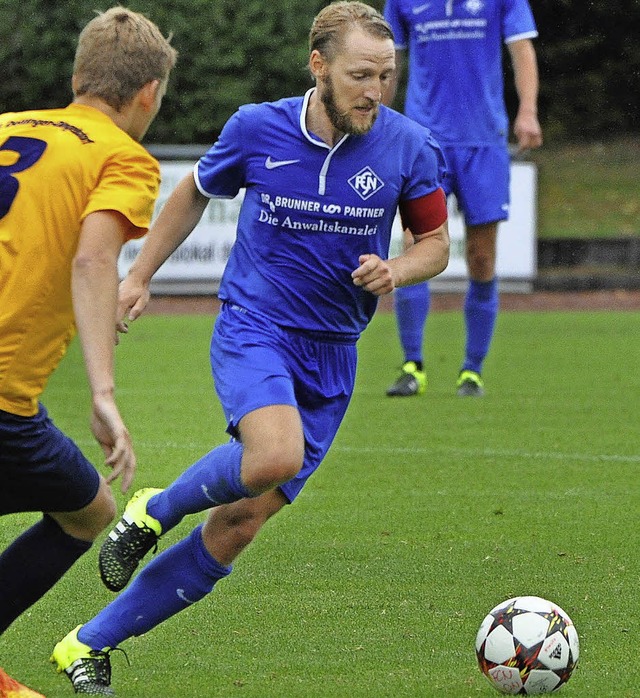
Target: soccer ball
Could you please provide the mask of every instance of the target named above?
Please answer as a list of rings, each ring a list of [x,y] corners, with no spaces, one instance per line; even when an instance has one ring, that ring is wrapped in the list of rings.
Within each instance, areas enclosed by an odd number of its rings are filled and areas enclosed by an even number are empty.
[[[483,621],[476,636],[476,653],[480,669],[494,687],[500,692],[507,694],[540,694],[554,692],[568,681],[578,661],[579,655],[579,641],[576,629],[568,615],[556,604],[537,596],[522,596],[507,600],[493,608]]]

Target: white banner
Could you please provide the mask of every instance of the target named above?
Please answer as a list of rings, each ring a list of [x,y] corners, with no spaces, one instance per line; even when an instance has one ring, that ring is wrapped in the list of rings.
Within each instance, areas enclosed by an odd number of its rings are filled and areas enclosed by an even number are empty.
[[[161,267],[154,277],[153,292],[198,294],[216,291],[235,238],[236,224],[243,195],[242,191],[235,199],[214,199],[210,201],[201,220],[192,233]],[[509,220],[500,224],[498,236],[497,259],[497,275],[501,281],[532,282],[536,275],[537,170],[532,163],[514,161],[511,165],[511,203]],[[446,270],[437,277],[438,281],[459,281],[467,278],[464,256],[464,224],[453,196],[449,198],[449,229],[451,241],[450,261]],[[161,162],[162,183],[154,216],[158,212],[180,180],[192,170],[194,163],[187,161]],[[128,242],[123,248],[118,265],[119,275],[124,278],[145,238]],[[398,215],[393,227],[391,257],[401,250],[401,227]]]
[[[190,236],[183,242],[154,275],[154,284],[151,290],[158,287],[158,282],[194,282],[193,293],[201,293],[199,289],[204,287],[217,289],[232,246],[235,240],[236,226],[243,194],[233,199],[213,199],[209,202],[202,218]],[[160,210],[173,190],[182,179],[193,170],[194,162],[160,162],[162,180],[158,199],[155,207],[154,218]],[[143,243],[144,238],[126,243],[119,258],[118,270],[121,278],[125,276]],[[189,292],[188,284],[181,283],[177,286],[178,292]]]

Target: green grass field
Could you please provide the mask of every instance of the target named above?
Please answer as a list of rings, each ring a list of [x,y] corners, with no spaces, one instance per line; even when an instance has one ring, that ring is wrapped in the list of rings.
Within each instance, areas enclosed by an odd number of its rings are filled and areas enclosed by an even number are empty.
[[[640,158],[640,138],[628,139],[609,142],[563,145],[547,143],[540,149],[529,153],[527,157],[538,166],[538,237],[543,238],[569,238],[590,239],[640,236],[640,191],[637,185],[638,162]]]
[[[483,616],[497,603],[513,595],[532,594],[553,599],[572,616],[581,638],[581,659],[573,678],[559,693],[570,698],[638,696],[640,629],[638,532],[640,505],[639,373],[640,321],[633,313],[503,313],[485,373],[488,393],[483,400],[461,400],[453,392],[462,344],[461,315],[455,312],[432,314],[428,324],[429,393],[420,398],[390,400],[383,395],[401,360],[392,315],[379,314],[361,340],[358,381],[351,408],[328,458],[296,502],[267,524],[258,539],[237,561],[235,572],[208,598],[145,635],[123,643],[132,665],[119,653],[111,655],[118,698],[389,698],[498,696],[475,667],[474,638]],[[213,392],[207,359],[211,317],[149,317],[139,320],[118,349],[119,397],[137,444],[139,468],[134,487],[166,485],[193,460],[224,439],[222,417]],[[50,698],[72,696],[71,685],[47,664],[54,643],[114,597],[98,581],[96,545],[61,582],[3,635],[0,666]],[[45,402],[59,425],[75,438],[96,463],[101,460],[87,427],[87,395],[76,343],[49,385]],[[0,543],[3,548],[36,515],[17,515],[3,518]],[[195,515],[165,536],[162,547],[188,533],[202,517]],[[117,492],[121,510],[126,500]]]

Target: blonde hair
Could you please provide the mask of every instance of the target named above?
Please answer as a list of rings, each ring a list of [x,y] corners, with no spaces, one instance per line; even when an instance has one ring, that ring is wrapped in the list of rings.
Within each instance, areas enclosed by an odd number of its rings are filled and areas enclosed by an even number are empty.
[[[118,111],[132,100],[141,87],[153,80],[166,80],[177,59],[177,53],[155,24],[144,16],[121,6],[117,6],[99,14],[85,26],[80,34],[74,62],[75,96],[89,95],[98,97]]]
[[[359,28],[375,37],[394,40],[392,29],[381,14],[374,8],[362,2],[357,1],[339,0],[330,4],[321,10],[314,19],[309,36],[309,51],[318,50],[327,61],[331,62],[342,47],[343,39],[349,31],[355,28]]]

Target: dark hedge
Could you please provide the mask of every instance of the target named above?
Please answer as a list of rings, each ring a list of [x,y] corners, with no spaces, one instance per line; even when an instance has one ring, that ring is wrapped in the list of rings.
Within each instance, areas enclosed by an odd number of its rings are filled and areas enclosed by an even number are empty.
[[[306,67],[308,29],[315,13],[326,4],[324,0],[163,0],[133,0],[126,5],[151,17],[167,35],[171,32],[180,56],[162,110],[147,136],[147,143],[211,143],[230,114],[242,103],[275,99],[304,92],[312,84]],[[540,116],[547,143],[553,141],[605,139],[637,131],[640,121],[640,0],[619,0],[615,3],[579,2],[575,0],[533,0],[532,5],[540,33],[537,45],[541,77]],[[97,9],[103,10],[114,4],[91,0],[0,0],[0,63],[5,77],[0,82],[0,111],[65,105],[71,100],[70,77],[77,33]],[[515,101],[510,69],[506,60],[508,106],[513,112]],[[384,0],[370,2],[381,10]]]

